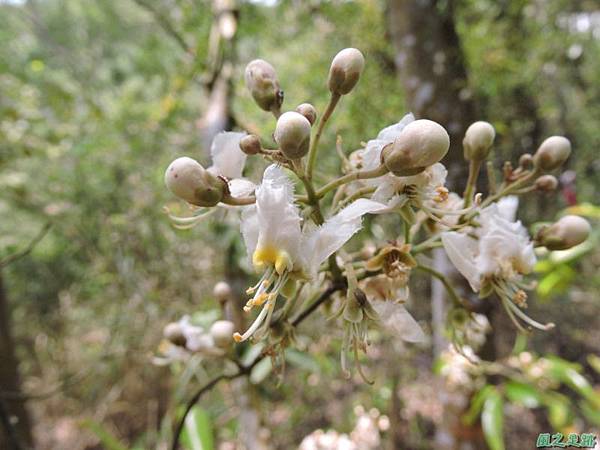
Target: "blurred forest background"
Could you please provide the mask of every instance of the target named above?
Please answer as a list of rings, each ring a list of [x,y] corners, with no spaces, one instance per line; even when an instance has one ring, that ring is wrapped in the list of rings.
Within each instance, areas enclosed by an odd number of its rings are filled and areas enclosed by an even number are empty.
[[[593,238],[575,253],[543,259],[538,268],[541,280],[531,307],[533,315],[558,324],[554,332],[533,334],[525,358],[556,355],[557,376],[550,394],[526,384],[502,385],[499,420],[507,449],[533,448],[538,432],[600,431],[599,405],[575,401],[600,385],[600,285],[598,237],[600,169],[600,6],[594,0],[365,0],[361,1],[109,0],[0,0],[0,403],[2,415],[25,448],[54,449],[167,449],[178,406],[219,367],[209,360],[196,359],[162,368],[153,364],[165,324],[187,314],[219,315],[219,306],[211,294],[215,282],[226,279],[239,295],[254,275],[238,262],[245,257],[237,228],[211,221],[187,232],[173,229],[162,206],[176,204],[163,185],[164,168],[177,156],[188,155],[206,163],[210,140],[221,129],[243,129],[270,136],[275,120],[255,106],[243,83],[243,69],[250,60],[263,57],[275,67],[285,94],[284,111],[309,101],[321,111],[327,101],[326,75],[332,57],[343,47],[358,47],[366,57],[366,69],[354,93],[343,100],[324,139],[324,148],[333,148],[337,132],[350,151],[408,112],[440,122],[452,133],[452,149],[447,160],[456,190],[465,185],[460,140],[466,126],[474,120],[488,120],[498,132],[494,156],[497,164],[535,150],[544,137],[559,133],[571,139],[574,150],[556,196],[532,195],[523,202],[519,215],[527,223],[553,219],[569,207],[593,222]],[[441,352],[440,317],[432,303],[430,280],[421,275],[414,284],[411,311],[433,336],[430,346],[410,347],[382,338],[375,340],[365,364],[376,381],[373,386],[343,378],[338,363],[340,332],[321,316],[298,329],[301,351],[290,351],[283,383],[267,368],[250,380],[221,384],[202,401],[195,418],[203,432],[203,448],[296,449],[304,437],[319,428],[351,433],[361,415],[377,419],[378,443],[358,448],[486,448],[477,419],[468,427],[451,413],[456,394],[432,368]],[[511,355],[516,330],[492,311],[489,316],[495,331],[489,338],[495,360]],[[317,169],[322,176],[338,168],[335,154],[324,156]],[[10,448],[4,422],[0,448]],[[248,173],[258,175],[261,163],[252,161]],[[493,377],[483,384],[504,384]]]

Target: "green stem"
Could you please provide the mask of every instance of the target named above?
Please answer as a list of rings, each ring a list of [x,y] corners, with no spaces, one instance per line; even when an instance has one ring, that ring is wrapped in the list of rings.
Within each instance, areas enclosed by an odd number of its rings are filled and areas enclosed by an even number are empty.
[[[319,141],[327,122],[331,116],[341,97],[341,95],[332,93],[329,102],[323,115],[319,120],[316,133],[310,144],[308,156],[308,161],[306,169],[306,178],[311,181],[314,168]]]
[[[250,205],[255,203],[256,199],[254,196],[250,197],[234,197],[230,195],[226,195],[221,201],[223,203],[234,206],[241,206]]]
[[[351,195],[345,198],[343,201],[339,202],[339,204],[336,208],[336,211],[340,210],[350,203],[366,195],[373,193],[376,189],[376,187],[365,187],[358,190]]]
[[[321,198],[329,192],[334,189],[345,184],[349,183],[353,181],[364,179],[377,178],[384,175],[389,172],[388,170],[383,164],[373,170],[369,170],[352,172],[337,179],[332,181],[324,186],[316,192],[317,198]]]
[[[426,272],[437,278],[441,281],[451,298],[454,303],[462,306],[463,302],[460,297],[456,292],[454,288],[443,274],[430,267],[418,264],[416,268]]]
[[[481,161],[471,160],[469,166],[469,174],[466,187],[463,195],[464,201],[464,207],[466,208],[470,206],[472,202],[473,198],[473,192],[475,188],[481,165]]]

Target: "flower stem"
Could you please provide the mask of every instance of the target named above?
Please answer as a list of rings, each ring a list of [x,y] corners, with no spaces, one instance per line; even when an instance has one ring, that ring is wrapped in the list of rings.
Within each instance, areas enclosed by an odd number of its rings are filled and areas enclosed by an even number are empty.
[[[371,170],[360,171],[352,172],[337,179],[327,184],[317,191],[316,194],[317,198],[321,198],[327,194],[327,193],[336,188],[343,185],[357,180],[375,178],[385,175],[389,170],[383,165],[381,165],[375,169]]]
[[[234,197],[230,195],[226,195],[221,201],[225,204],[235,206],[241,206],[250,205],[255,203],[256,199],[254,196],[248,197]]]
[[[308,159],[305,176],[309,180],[311,181],[317,154],[319,141],[327,122],[331,116],[341,97],[341,95],[332,93],[328,104],[325,111],[319,121],[316,134],[310,143],[309,151],[307,161]]]
[[[469,166],[469,174],[466,187],[463,195],[464,201],[464,207],[466,208],[470,206],[472,202],[473,198],[473,192],[474,192],[481,165],[481,161],[471,160]]]
[[[445,276],[441,273],[430,267],[419,264],[415,267],[424,271],[439,279],[442,283],[450,296],[453,302],[458,305],[464,306],[464,303],[451,284]]]

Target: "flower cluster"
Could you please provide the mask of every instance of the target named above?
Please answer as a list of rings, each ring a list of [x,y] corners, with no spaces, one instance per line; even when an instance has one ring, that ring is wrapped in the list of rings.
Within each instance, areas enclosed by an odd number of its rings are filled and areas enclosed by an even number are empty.
[[[536,261],[536,246],[560,251],[582,243],[591,231],[588,222],[571,215],[540,229],[533,238],[516,217],[519,195],[555,190],[558,181],[551,173],[565,163],[572,149],[568,139],[556,135],[545,140],[534,155],[522,154],[516,169],[509,161],[503,165],[501,183],[488,160],[496,135],[493,125],[479,120],[467,129],[463,142],[463,153],[470,173],[463,193],[451,192],[446,185],[447,170],[442,162],[450,147],[449,135],[441,124],[407,114],[349,155],[338,146],[342,173],[319,186],[313,177],[320,150],[319,141],[338,104],[357,86],[366,60],[358,49],[344,49],[333,60],[328,74],[329,101],[320,118],[315,107],[307,103],[282,113],[284,97],[275,69],[264,60],[254,60],[246,67],[245,83],[258,106],[276,119],[271,138],[229,131],[216,136],[211,149],[212,164],[207,168],[189,157],[180,157],[171,163],[165,172],[165,183],[173,194],[193,206],[194,213],[188,217],[169,216],[178,228],[191,228],[218,209],[239,211],[238,221],[251,265],[257,270],[258,281],[248,288],[244,311],[260,310],[249,326],[230,335],[236,341],[275,341],[275,324],[297,324],[330,298],[327,294],[340,292],[338,313],[333,316],[343,323],[342,367],[346,367],[346,354],[353,354],[357,363],[359,351],[366,352],[371,328],[379,325],[407,342],[423,342],[425,334],[407,310],[411,277],[417,269],[442,279],[456,310],[464,303],[445,276],[427,265],[426,253],[436,247],[443,247],[452,263],[481,297],[497,297],[520,331],[530,327],[546,330],[553,324],[541,324],[523,313],[527,305],[527,279]],[[361,227],[366,214],[376,223],[383,214],[391,218],[388,238],[377,243],[375,249],[367,255],[344,248]],[[254,182],[243,177],[247,157],[260,158],[268,162],[260,181]],[[486,197],[476,191],[481,168],[487,168],[489,184]],[[198,340],[185,322],[179,324],[188,347]]]

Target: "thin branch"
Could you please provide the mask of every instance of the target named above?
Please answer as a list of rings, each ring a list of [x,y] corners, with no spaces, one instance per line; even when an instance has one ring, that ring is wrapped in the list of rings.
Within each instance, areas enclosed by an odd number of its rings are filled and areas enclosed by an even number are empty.
[[[334,293],[345,288],[345,283],[337,283],[330,286],[319,296],[315,302],[310,305],[303,311],[291,322],[292,326],[297,326],[303,321],[311,314],[322,304],[329,299],[330,296]]]
[[[51,225],[48,221],[42,228],[34,238],[30,242],[25,248],[20,251],[13,254],[9,255],[0,261],[0,269],[5,267],[19,259],[28,255],[34,248],[43,238],[47,234],[51,227]]]
[[[255,365],[263,359],[266,355],[260,355],[253,361],[249,365],[245,366],[238,364],[239,371],[229,375],[220,374],[201,387],[190,399],[187,403],[185,410],[176,427],[171,446],[171,450],[178,450],[180,438],[184,427],[186,419],[194,405],[199,401],[202,396],[213,388],[223,380],[232,380],[249,374]],[[335,292],[345,288],[345,283],[336,283],[331,285],[309,306],[302,312],[291,322],[292,326],[297,326],[307,318],[311,314]]]

